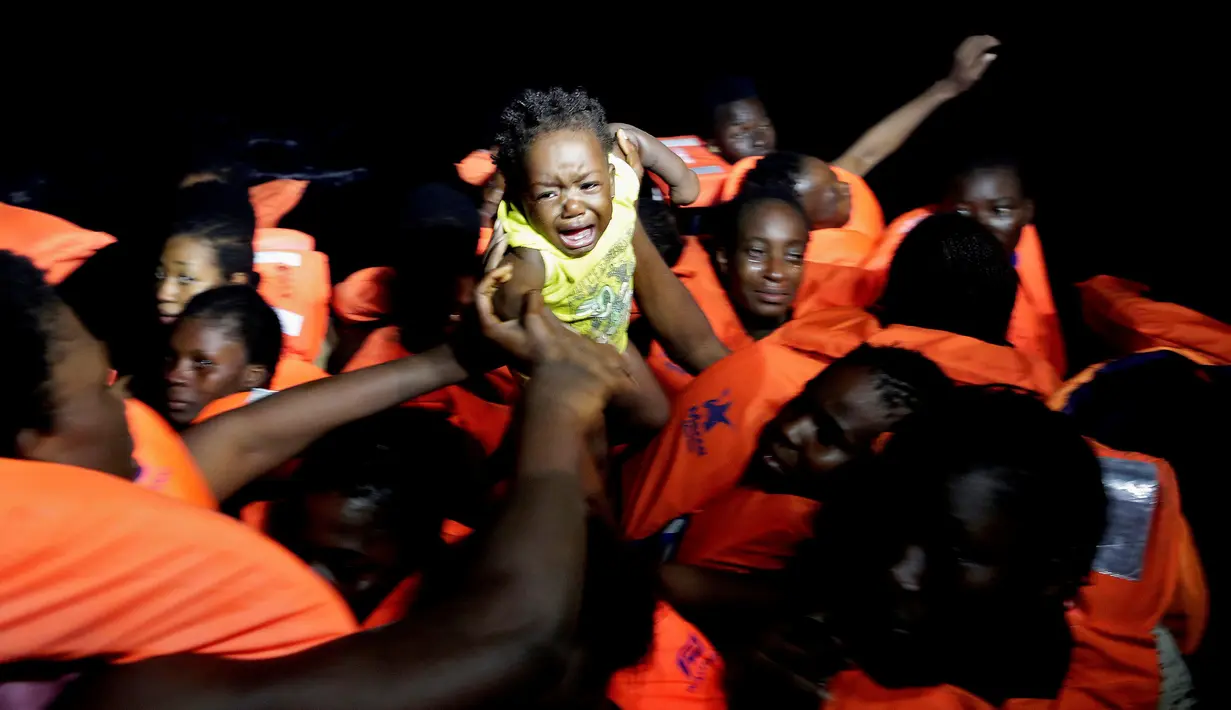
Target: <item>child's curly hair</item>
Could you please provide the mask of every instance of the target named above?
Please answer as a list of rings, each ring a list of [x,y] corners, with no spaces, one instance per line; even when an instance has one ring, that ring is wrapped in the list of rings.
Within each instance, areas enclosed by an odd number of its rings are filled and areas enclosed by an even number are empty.
[[[606,115],[601,103],[579,88],[570,92],[556,86],[548,91],[526,90],[503,110],[500,119],[500,129],[496,137],[497,150],[496,164],[508,183],[518,184],[523,180],[525,153],[534,140],[544,134],[561,130],[577,130],[593,132],[598,138],[606,155],[614,148],[614,139],[609,131]]]

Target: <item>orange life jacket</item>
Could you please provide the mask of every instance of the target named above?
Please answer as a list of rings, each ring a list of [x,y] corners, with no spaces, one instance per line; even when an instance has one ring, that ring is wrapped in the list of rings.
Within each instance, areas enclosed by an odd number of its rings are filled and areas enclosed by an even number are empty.
[[[54,285],[59,284],[97,251],[113,243],[115,239],[108,234],[83,229],[63,219],[37,211],[0,203],[0,250],[6,250],[27,257],[44,273],[47,283]]]
[[[695,135],[658,138],[661,142],[680,158],[698,177],[700,185],[699,198],[686,207],[706,207],[719,203],[722,199],[722,192],[731,170],[731,165],[718,154],[713,152],[704,140]],[[646,172],[664,197],[669,198],[670,189],[664,180],[652,173]]]
[[[257,229],[254,239],[254,269],[261,277],[257,292],[272,306],[279,317],[283,329],[285,355],[311,363],[319,354],[328,331],[329,303],[331,292],[328,258],[316,250],[314,239],[302,232],[278,228]]]
[[[1035,225],[1025,225],[1014,253],[1015,265],[1019,280],[1019,287],[1006,339],[1017,348],[1046,359],[1059,374],[1067,372],[1063,334],[1054,302],[1040,240]],[[862,264],[862,268],[869,272],[869,288],[865,293],[874,300],[879,297],[886,280],[890,263],[900,243],[916,224],[935,213],[936,206],[915,209],[898,217],[884,231],[874,250]]]
[[[333,288],[333,309],[340,319],[353,323],[371,323],[380,321],[391,313],[391,291],[396,274],[392,267],[383,266],[365,268],[353,273]],[[483,256],[488,248],[493,230],[489,226],[479,229],[479,239],[476,251],[477,256]]]
[[[885,227],[883,211],[874,193],[863,178],[837,166],[829,165],[839,180],[848,184],[850,192],[850,216],[841,229],[856,231],[863,234],[874,241],[878,239]],[[761,158],[761,155],[742,159],[733,166],[722,193],[722,201],[730,201],[738,194],[748,173]],[[824,230],[814,230],[814,234]]]
[[[1231,365],[1231,326],[1178,304],[1152,300],[1146,295],[1148,286],[1108,275],[1100,275],[1077,285],[1081,295],[1084,319],[1089,327],[1120,355],[1161,347],[1180,348],[1198,353],[1220,365]]]
[[[134,482],[139,486],[201,508],[217,510],[218,502],[193,457],[177,432],[152,409],[135,399],[126,399],[125,403],[126,415],[134,445],[133,456],[138,465],[138,475]]]
[[[706,317],[717,338],[729,349],[733,351],[749,346],[755,341],[745,330],[736,313],[702,242],[697,237],[685,236],[681,255],[672,270],[688,290]],[[840,306],[862,305],[867,280],[865,272],[855,267],[810,262],[805,264],[804,274],[792,310],[793,317],[802,317],[815,310]],[[673,399],[693,381],[693,376],[671,360],[659,342],[654,341],[645,360],[669,399]]]
[[[811,535],[811,519],[817,503],[793,496],[769,494],[737,486],[756,447],[760,431],[823,367],[863,343],[913,349],[934,360],[953,380],[967,384],[1007,383],[1049,395],[1060,383],[1048,364],[1013,349],[945,332],[896,325],[882,328],[873,316],[860,309],[835,307],[795,318],[758,343],[730,355],[700,375],[674,402],[668,425],[647,449],[631,459],[624,469],[624,532],[628,538],[641,539],[655,535],[682,516],[690,515],[675,558],[682,563],[738,570],[781,568],[792,555],[795,545]]]
[[[459,176],[463,181],[473,186],[481,186],[487,183],[497,170],[491,152],[487,150],[474,150],[461,161],[455,165]]]
[[[5,542],[0,568],[0,664],[23,660],[102,658],[125,663],[163,655],[190,653],[242,659],[259,659],[291,654],[356,631],[353,617],[340,597],[311,570],[281,547],[226,516],[189,506],[109,475],[79,468],[38,462],[0,459],[0,538]]]
[[[997,707],[964,690],[950,685],[891,689],[882,687],[861,671],[851,670],[840,673],[827,684],[826,691],[829,697],[820,704],[820,710],[997,710],[1066,710],[1094,710],[1098,708],[1143,708],[1156,706],[1157,688],[1152,699],[1141,695],[1116,694],[1116,690],[1124,679],[1116,667],[1103,665],[1104,659],[1089,653],[1081,644],[1079,631],[1074,631],[1076,646],[1073,651],[1068,675],[1055,699],[1011,699]],[[1118,704],[1127,698],[1128,704]]]
[[[257,229],[277,227],[282,218],[299,203],[308,185],[308,180],[277,179],[249,187],[249,199],[255,214]]]
[[[447,387],[411,400],[403,405],[448,412],[450,422],[475,437],[489,455],[493,453],[502,441],[511,419],[512,410],[509,404],[519,398],[520,384],[507,368],[499,368],[485,377],[505,403],[491,402],[458,385]],[[384,326],[372,332],[344,368],[346,372],[380,364],[412,355],[401,344],[397,326]]]
[[[724,663],[706,637],[665,602],[659,602],[655,613],[653,646],[649,655],[640,665],[614,673],[608,685],[608,697],[622,710],[723,710],[727,707],[723,685]]]
[[[622,529],[628,539],[642,539],[657,534],[678,517],[694,514],[683,543],[694,541],[693,528],[704,513],[719,507],[756,513],[750,517],[726,518],[726,533],[714,525],[714,565],[741,568],[778,568],[789,557],[794,544],[782,545],[784,540],[795,542],[809,534],[816,503],[792,496],[773,496],[737,486],[757,445],[759,430],[827,364],[854,349],[880,327],[867,313],[854,309],[833,309],[812,314],[805,325],[794,319],[765,339],[733,353],[701,373],[673,403],[669,422],[647,449],[632,458],[624,465]],[[719,534],[730,535],[725,541],[716,541]]]
[[[1134,556],[1124,558],[1129,562],[1137,561],[1139,569],[1128,573],[1111,574],[1111,570],[1094,575],[1091,586],[1083,588],[1081,610],[1088,618],[1086,623],[1119,639],[1136,639],[1140,648],[1153,649],[1152,630],[1161,623],[1168,628],[1185,654],[1197,650],[1208,621],[1209,595],[1201,559],[1182,511],[1179,487],[1172,467],[1164,460],[1139,453],[1117,451],[1096,442],[1091,442],[1104,462],[1124,461],[1120,468],[1138,477],[1120,485],[1122,489],[1134,483],[1134,490],[1150,492],[1140,503],[1141,513],[1132,518],[1120,516],[1125,520],[1138,522],[1138,528],[1123,531],[1124,539],[1114,541],[1120,548],[1133,552]],[[1069,381],[1048,400],[1049,406],[1058,411],[1067,411],[1071,397],[1096,377],[1103,368],[1115,361],[1090,366]],[[1217,364],[1197,353],[1160,349],[1178,353],[1204,365]],[[1128,506],[1115,499],[1120,491],[1109,487],[1107,492],[1115,505]],[[1126,537],[1134,531],[1138,534],[1131,540]]]

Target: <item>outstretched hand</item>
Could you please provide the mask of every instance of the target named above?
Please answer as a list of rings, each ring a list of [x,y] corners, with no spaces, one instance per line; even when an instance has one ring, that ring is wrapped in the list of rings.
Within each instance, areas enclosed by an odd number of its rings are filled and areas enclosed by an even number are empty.
[[[599,417],[609,399],[632,390],[634,384],[626,363],[614,347],[595,343],[561,325],[544,306],[540,290],[526,293],[521,316],[518,320],[501,320],[495,312],[493,298],[500,286],[511,279],[513,266],[505,264],[486,274],[476,288],[475,305],[481,332],[518,362],[526,364],[533,375],[532,380],[543,380],[535,389],[540,397],[547,396],[559,405],[569,407],[581,418]]]
[[[1000,41],[993,36],[985,35],[979,35],[966,38],[957,49],[954,54],[954,62],[949,78],[961,92],[967,90],[981,78],[990,64],[996,59],[996,55],[990,51],[1000,45]]]

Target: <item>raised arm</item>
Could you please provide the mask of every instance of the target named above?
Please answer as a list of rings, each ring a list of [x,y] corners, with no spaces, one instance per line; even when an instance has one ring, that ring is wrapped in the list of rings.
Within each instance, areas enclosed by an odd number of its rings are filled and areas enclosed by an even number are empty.
[[[989,51],[1000,44],[994,37],[983,35],[968,37],[955,52],[953,67],[948,77],[937,82],[913,100],[896,110],[865,133],[837,159],[831,164],[863,177],[899,148],[928,116],[950,99],[962,93],[979,80],[996,56]]]
[[[694,374],[705,369],[730,353],[714,333],[706,317],[687,289],[670,269],[650,240],[638,219],[633,242],[636,260],[635,281],[635,294],[639,307],[657,334],[668,355],[677,363]]]
[[[617,143],[623,152],[628,153],[626,145],[631,144],[638,154],[643,167],[662,178],[670,187],[670,198],[672,203],[678,205],[689,205],[700,196],[700,181],[696,174],[688,168],[682,159],[656,138],[630,124],[612,123],[609,127],[617,139]]]
[[[587,450],[586,436],[600,423],[609,397],[627,387],[627,377],[615,352],[545,324],[541,298],[523,316],[528,337],[504,324],[491,326],[497,335],[520,340],[535,363],[524,401],[524,419],[515,478],[503,513],[480,542],[480,553],[448,603],[415,613],[390,626],[341,639],[299,654],[273,660],[239,662],[192,656],[175,657],[115,668],[83,681],[62,699],[57,708],[217,710],[270,710],[286,708],[398,710],[528,705],[534,693],[559,681],[577,610],[585,559],[585,503],[579,471]]]
[[[195,425],[184,432],[183,438],[217,498],[222,501],[247,483],[292,458],[325,433],[339,426],[384,410],[416,397],[465,380],[470,373],[458,363],[451,346],[445,345],[415,356],[300,385]]]

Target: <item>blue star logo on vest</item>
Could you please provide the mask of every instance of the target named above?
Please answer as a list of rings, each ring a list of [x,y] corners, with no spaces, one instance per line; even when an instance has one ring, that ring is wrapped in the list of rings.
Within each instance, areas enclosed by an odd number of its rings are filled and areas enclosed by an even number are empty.
[[[704,456],[708,453],[705,440],[708,434],[721,424],[729,427],[733,426],[728,416],[728,411],[732,405],[729,390],[724,390],[720,396],[707,400],[700,404],[691,406],[688,410],[683,423],[683,429],[689,451],[699,456]]]
[[[690,634],[687,640],[677,652],[677,666],[682,673],[689,681],[688,692],[695,692],[698,686],[706,677],[716,658],[715,654],[711,652],[706,644],[696,635]]]

